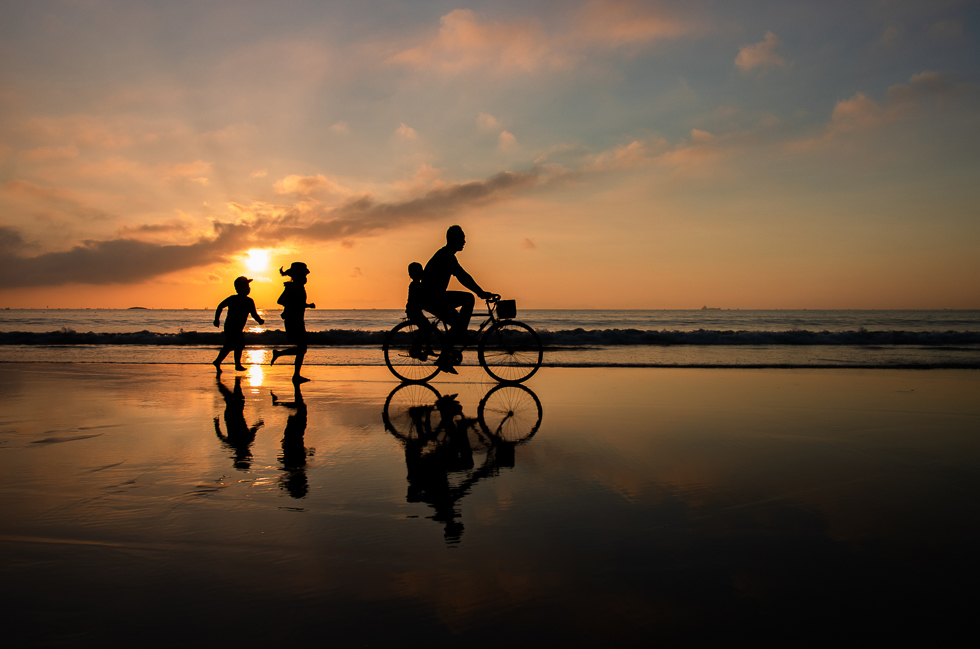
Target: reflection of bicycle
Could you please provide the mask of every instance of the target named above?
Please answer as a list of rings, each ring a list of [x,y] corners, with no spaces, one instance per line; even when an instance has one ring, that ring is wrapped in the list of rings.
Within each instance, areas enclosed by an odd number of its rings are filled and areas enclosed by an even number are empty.
[[[494,387],[481,400],[477,409],[477,421],[484,434],[503,442],[519,444],[529,440],[538,430],[542,417],[542,407],[534,392],[523,386],[506,384]],[[447,410],[439,406],[445,398],[436,389],[426,384],[404,383],[393,390],[387,398],[383,412],[383,419],[386,430],[405,441],[430,440],[438,442],[439,432],[444,428],[442,420]],[[459,423],[468,424],[474,420],[466,420]]]
[[[479,481],[499,475],[501,469],[515,467],[515,449],[539,429],[542,413],[540,403],[531,391],[524,386],[508,384],[495,386],[479,403],[477,419],[466,417],[456,395],[442,395],[428,384],[406,382],[395,388],[386,401],[383,413],[385,428],[400,440],[405,452],[408,487],[406,499],[410,503],[424,503],[433,509],[430,518],[444,525],[444,537],[447,543],[459,543],[464,529],[459,503]]]
[[[479,363],[492,378],[503,383],[520,383],[530,378],[540,367],[544,349],[536,332],[528,325],[513,319],[516,314],[516,306],[514,300],[500,301],[498,295],[485,301],[488,309],[487,318],[479,327],[476,336]],[[437,318],[432,318],[428,332],[420,332],[417,326],[409,320],[405,320],[394,327],[385,337],[383,351],[386,365],[395,376],[406,382],[427,382],[441,372],[437,364],[438,352],[442,347],[443,339],[449,335],[448,326]],[[455,365],[462,361],[462,352],[473,342],[468,342],[455,351]]]

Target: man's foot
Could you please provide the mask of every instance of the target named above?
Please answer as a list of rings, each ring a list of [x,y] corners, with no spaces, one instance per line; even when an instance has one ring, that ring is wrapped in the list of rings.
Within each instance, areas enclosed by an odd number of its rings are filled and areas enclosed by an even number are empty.
[[[221,372],[220,361],[216,360],[211,363],[216,367],[216,371],[219,375]]]
[[[452,359],[452,355],[442,355],[437,361],[437,367],[443,372],[456,375],[458,373],[453,365]]]
[[[309,382],[311,379],[298,375],[294,375],[291,381],[295,384]]]
[[[415,347],[411,347],[409,351],[409,356],[420,361],[425,362],[428,358],[428,354],[420,349]]]
[[[272,356],[271,360],[270,365],[274,365],[277,359],[281,357],[282,353],[277,350],[272,350]]]
[[[245,371],[247,368],[241,365],[236,365],[235,368],[238,371]]]

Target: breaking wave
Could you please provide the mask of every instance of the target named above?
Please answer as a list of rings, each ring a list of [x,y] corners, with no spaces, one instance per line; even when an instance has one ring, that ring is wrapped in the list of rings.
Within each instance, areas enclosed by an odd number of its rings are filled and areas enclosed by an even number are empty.
[[[935,346],[980,345],[980,332],[960,331],[873,331],[862,329],[847,331],[814,331],[804,330],[770,331],[699,330],[685,331],[673,330],[599,329],[579,329],[538,332],[544,346],[550,349],[569,349],[595,347],[640,345],[755,346]],[[115,333],[79,332],[64,328],[53,332],[0,332],[0,345],[130,345],[153,346],[220,346],[223,341],[223,332],[181,331],[177,333],[162,333],[146,331]],[[308,339],[311,346],[381,346],[387,331],[368,331],[353,329],[331,329],[309,332]],[[287,344],[286,334],[279,329],[245,333],[246,344],[256,346],[274,346]]]

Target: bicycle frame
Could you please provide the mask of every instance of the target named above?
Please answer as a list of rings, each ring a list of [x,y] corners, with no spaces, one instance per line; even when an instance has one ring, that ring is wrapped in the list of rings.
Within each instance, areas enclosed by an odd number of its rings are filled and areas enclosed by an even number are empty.
[[[485,300],[487,308],[487,317],[479,327],[475,335],[472,340],[468,340],[455,350],[461,353],[480,339],[485,331],[492,325],[505,319],[496,317],[496,301]],[[432,314],[428,319],[432,327],[440,330],[446,335],[449,329],[449,325],[436,315]],[[425,311],[427,314],[431,312]],[[474,316],[478,315],[474,313]]]

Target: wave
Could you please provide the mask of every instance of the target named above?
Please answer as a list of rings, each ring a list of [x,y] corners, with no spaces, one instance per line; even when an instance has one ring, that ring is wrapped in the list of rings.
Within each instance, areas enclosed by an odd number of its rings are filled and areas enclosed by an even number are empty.
[[[715,346],[935,346],[980,345],[980,332],[964,331],[871,331],[863,329],[847,331],[816,331],[802,330],[774,331],[697,330],[689,331],[668,330],[604,329],[588,330],[580,328],[569,330],[542,330],[538,332],[546,349],[573,349],[616,346],[671,346],[676,345]],[[177,333],[163,333],[144,331],[115,333],[79,332],[66,328],[49,332],[0,332],[0,345],[129,345],[152,346],[220,346],[224,339],[223,332],[181,331]],[[307,333],[310,346],[381,346],[387,332],[383,330],[331,329]],[[279,329],[245,333],[246,344],[254,346],[279,346],[288,344],[285,333]]]

